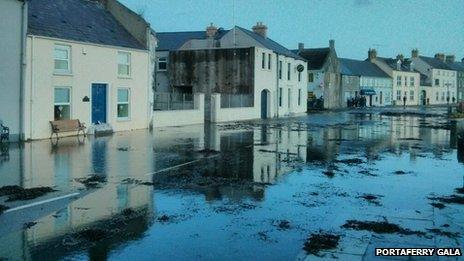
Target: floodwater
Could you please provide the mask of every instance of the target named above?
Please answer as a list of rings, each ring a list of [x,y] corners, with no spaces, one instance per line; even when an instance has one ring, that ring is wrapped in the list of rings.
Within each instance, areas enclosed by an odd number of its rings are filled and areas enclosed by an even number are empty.
[[[0,197],[0,203],[15,210],[0,214],[0,259],[15,260],[100,260],[104,259],[123,260],[192,260],[291,260],[308,258],[302,247],[310,234],[322,231],[341,235],[338,248],[320,252],[321,258],[338,258],[342,260],[373,259],[373,246],[413,246],[464,247],[464,208],[462,204],[445,203],[443,208],[434,208],[435,197],[458,195],[455,189],[464,187],[464,142],[458,138],[463,127],[442,117],[384,116],[375,111],[370,113],[329,112],[288,119],[180,127],[115,134],[107,137],[90,137],[79,140],[74,137],[61,139],[55,144],[47,140],[3,147],[0,156],[0,186],[17,185],[26,188],[49,186],[57,191],[31,201],[4,202],[7,197]],[[387,221],[415,231],[423,231],[427,235],[379,235],[369,231],[356,231],[340,227],[348,220]],[[103,181],[93,186],[85,187],[79,180],[90,175],[101,177]],[[21,209],[14,209],[31,202],[44,203]],[[451,237],[428,229],[456,233]],[[365,194],[375,195],[375,201],[362,198]]]

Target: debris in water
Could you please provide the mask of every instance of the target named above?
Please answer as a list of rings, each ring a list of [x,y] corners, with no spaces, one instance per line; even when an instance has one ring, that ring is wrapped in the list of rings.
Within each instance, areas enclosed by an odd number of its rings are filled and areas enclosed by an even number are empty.
[[[24,224],[23,228],[25,229],[29,229],[36,225],[38,223],[36,222],[28,222]]]
[[[332,178],[336,175],[335,174],[333,171],[327,170],[329,171],[324,171],[323,174],[330,178]]]
[[[166,215],[161,215],[163,216],[158,217],[158,221],[163,222],[168,222],[170,219],[170,217]]]
[[[106,177],[98,175],[90,175],[89,177],[76,179],[76,181],[81,183],[85,185],[88,188],[93,188],[98,186],[99,184],[107,182],[106,181]]]
[[[452,195],[448,196],[442,197],[430,197],[429,199],[433,200],[437,200],[443,203],[460,204],[464,204],[464,196]]]
[[[421,236],[425,235],[425,233],[420,231],[414,231],[400,227],[399,225],[393,224],[386,221],[381,222],[371,221],[348,220],[342,227],[345,228],[357,230],[365,230],[370,231],[381,234],[387,234],[396,233],[406,235],[413,235],[413,234]]]
[[[279,229],[284,230],[290,229],[291,228],[290,223],[288,220],[282,220],[280,221],[279,221],[277,225]]]
[[[427,229],[428,231],[440,236],[444,236],[450,238],[455,239],[459,238],[460,234],[458,232],[454,232],[444,231],[440,229],[435,228],[433,229]]]
[[[207,148],[197,151],[199,153],[206,154],[206,155],[217,154],[221,152],[211,149],[205,149]]]
[[[5,196],[15,194],[20,192],[24,189],[22,187],[15,185],[11,186],[5,186],[0,188],[0,196]]]
[[[89,241],[90,241],[94,242],[99,241],[107,237],[107,233],[104,230],[100,229],[96,228],[98,229],[86,229],[80,232],[79,231],[79,236]]]
[[[120,151],[125,152],[129,151],[129,147],[118,147],[117,150]]]
[[[382,205],[381,204],[379,200],[380,197],[384,197],[381,195],[368,194],[364,194],[359,197],[360,198],[362,198],[366,200],[370,203],[374,204],[378,206]]]
[[[345,159],[339,160],[334,161],[337,163],[341,163],[349,165],[354,165],[363,164],[364,162],[364,161],[358,158],[353,158],[349,159]]]
[[[393,174],[397,175],[401,175],[410,174],[413,172],[407,172],[402,170],[398,170],[394,172],[393,173]]]
[[[14,194],[9,195],[7,202],[15,201],[20,200],[29,200],[37,198],[51,192],[54,192],[55,190],[49,187],[37,187],[33,188],[23,189],[18,192]]]
[[[340,241],[340,236],[338,235],[326,233],[320,233],[318,234],[311,234],[310,236],[305,243],[303,249],[307,251],[307,252],[311,254],[316,255],[320,252],[318,251],[334,249],[338,246],[339,239]]]
[[[0,214],[1,214],[8,209],[9,209],[9,207],[2,205],[0,205]]]
[[[439,203],[433,202],[435,203],[431,203],[432,206],[439,209],[444,209],[446,207],[443,203]]]

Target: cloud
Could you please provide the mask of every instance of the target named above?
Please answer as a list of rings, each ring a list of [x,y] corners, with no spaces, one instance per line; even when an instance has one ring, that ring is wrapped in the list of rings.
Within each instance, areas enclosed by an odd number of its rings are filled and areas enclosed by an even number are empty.
[[[369,6],[373,4],[373,1],[371,0],[354,0],[354,5],[357,6]]]

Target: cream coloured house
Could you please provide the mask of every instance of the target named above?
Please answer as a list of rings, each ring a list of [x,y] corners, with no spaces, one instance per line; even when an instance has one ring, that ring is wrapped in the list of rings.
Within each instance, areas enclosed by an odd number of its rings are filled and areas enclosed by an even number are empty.
[[[26,140],[49,138],[51,132],[50,121],[66,119],[78,119],[92,130],[94,126],[104,125],[115,131],[122,131],[148,128],[151,117],[151,103],[150,34],[149,25],[140,20],[140,25],[124,26],[110,12],[113,5],[119,5],[119,13],[121,5],[115,1],[60,0],[36,0],[30,2],[28,28],[26,44],[26,68],[24,114],[24,135]],[[145,38],[128,31],[145,31]]]

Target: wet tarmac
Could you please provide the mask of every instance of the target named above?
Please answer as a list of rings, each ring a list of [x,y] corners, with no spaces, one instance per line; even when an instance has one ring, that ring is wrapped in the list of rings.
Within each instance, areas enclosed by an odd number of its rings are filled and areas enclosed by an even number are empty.
[[[119,133],[109,136],[79,140],[74,137],[60,139],[56,145],[48,140],[2,146],[0,154],[0,186],[18,186],[23,189],[39,188],[47,193],[9,201],[11,196],[0,194],[0,259],[15,260],[129,260],[283,260],[306,259],[373,260],[375,247],[464,247],[464,210],[462,189],[464,185],[464,124],[448,120],[439,108],[426,113],[387,113],[375,108],[371,111],[328,112],[287,119],[191,126]],[[323,239],[333,239],[328,248]],[[308,242],[315,237],[322,242]]]

